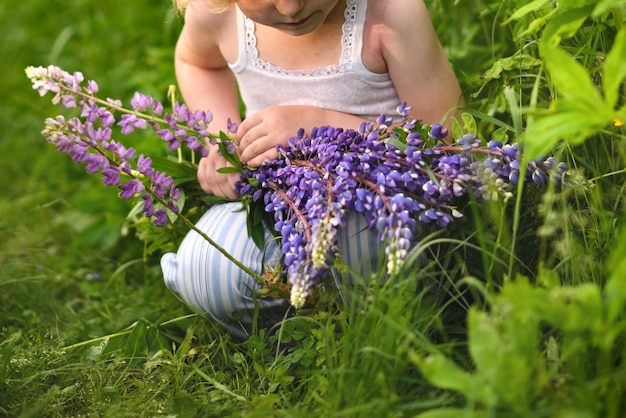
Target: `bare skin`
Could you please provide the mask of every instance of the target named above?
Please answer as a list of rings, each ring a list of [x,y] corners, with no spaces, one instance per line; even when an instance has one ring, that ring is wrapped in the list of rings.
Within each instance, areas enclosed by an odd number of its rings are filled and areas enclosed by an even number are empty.
[[[190,109],[212,110],[214,131],[226,130],[228,118],[240,125],[235,140],[241,161],[251,166],[259,166],[264,160],[277,158],[276,145],[284,142],[300,128],[308,130],[316,126],[326,125],[357,128],[363,121],[359,116],[307,106],[272,106],[240,120],[235,79],[227,64],[236,62],[238,54],[236,11],[234,5],[221,13],[214,13],[197,1],[188,7],[185,17],[185,24],[177,44],[175,58],[177,77],[182,94]],[[425,5],[420,0],[369,0],[365,23],[362,56],[365,67],[375,73],[389,73],[401,101],[405,101],[413,107],[412,114],[427,123],[445,122],[446,116],[461,102],[461,92],[453,71],[437,39]],[[313,69],[339,63],[345,0],[241,0],[236,2],[241,11],[256,23],[257,49],[264,60],[286,69]],[[226,165],[225,160],[214,150],[200,161],[198,176],[201,187],[208,193],[229,198],[237,198],[233,185],[239,176],[216,173],[217,169]]]

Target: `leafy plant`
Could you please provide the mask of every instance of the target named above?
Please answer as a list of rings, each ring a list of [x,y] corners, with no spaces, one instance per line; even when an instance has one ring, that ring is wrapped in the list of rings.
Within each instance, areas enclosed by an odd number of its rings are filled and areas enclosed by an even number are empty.
[[[560,39],[581,25],[591,10],[587,8],[580,8],[561,14],[558,19],[553,20],[546,26],[540,44],[540,52],[555,90],[557,97],[551,104],[548,110],[535,112],[533,120],[521,141],[525,146],[526,157],[532,159],[553,148],[559,140],[564,139],[571,145],[578,145],[591,136],[600,132],[608,126],[621,127],[626,119],[626,104],[618,100],[621,94],[626,71],[623,65],[623,60],[626,55],[626,29],[622,29],[617,33],[612,47],[598,70],[602,77],[602,89],[598,88],[583,66],[558,46]]]
[[[419,417],[470,416],[491,416],[495,413],[501,416],[551,416],[574,413],[580,416],[619,416],[626,406],[623,402],[626,373],[613,365],[622,363],[624,354],[622,343],[626,329],[626,283],[623,278],[626,273],[626,240],[622,239],[612,258],[613,272],[604,290],[592,283],[563,287],[553,272],[543,270],[539,276],[540,287],[530,284],[527,279],[521,276],[505,284],[498,295],[489,296],[488,311],[474,306],[468,313],[468,348],[474,370],[463,370],[445,355],[435,353],[425,356],[413,353],[412,360],[431,383],[438,387],[459,392],[464,396],[464,408],[426,412]],[[587,396],[576,396],[582,392]]]

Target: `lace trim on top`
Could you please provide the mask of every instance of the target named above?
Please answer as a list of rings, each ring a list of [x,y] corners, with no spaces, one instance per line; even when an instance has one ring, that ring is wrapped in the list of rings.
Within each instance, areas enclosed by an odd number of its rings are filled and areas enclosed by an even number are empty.
[[[339,74],[352,68],[353,60],[354,34],[354,29],[357,13],[357,4],[358,0],[346,0],[346,8],[344,13],[345,21],[342,27],[342,52],[339,65],[331,65],[310,70],[292,70],[273,65],[259,57],[255,32],[255,25],[253,21],[244,16],[245,26],[245,39],[248,64],[256,68],[264,70],[273,73],[282,75],[303,76],[307,77]]]

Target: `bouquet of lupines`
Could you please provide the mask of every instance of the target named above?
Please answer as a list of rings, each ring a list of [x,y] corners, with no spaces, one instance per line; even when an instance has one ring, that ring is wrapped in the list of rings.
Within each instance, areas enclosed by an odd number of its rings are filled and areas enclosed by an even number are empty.
[[[319,126],[308,133],[302,130],[290,138],[287,146],[279,146],[279,158],[254,169],[242,166],[234,152],[229,134],[209,134],[210,112],[190,112],[184,104],[174,103],[172,113],[165,112],[162,104],[148,96],[136,92],[128,109],[118,100],[97,98],[98,86],[94,81],[85,81],[81,73],[70,74],[54,66],[25,69],[39,94],[54,93],[53,102],[68,108],[79,107],[80,116],[67,119],[63,116],[47,119],[44,136],[75,161],[84,164],[89,173],[101,173],[104,184],[119,187],[121,199],[140,198],[143,203],[142,212],[159,227],[178,217],[180,192],[173,177],[152,168],[150,156],[139,155],[112,137],[116,127],[122,135],[129,135],[136,129],[151,129],[175,151],[183,144],[201,155],[206,155],[205,138],[218,144],[220,151],[243,175],[237,186],[243,202],[260,203],[274,218],[273,227],[282,241],[283,263],[291,289],[291,304],[302,307],[312,288],[325,278],[336,259],[340,259],[337,246],[337,229],[345,225],[347,213],[352,210],[365,218],[385,249],[387,274],[396,274],[415,241],[418,223],[439,228],[445,227],[463,214],[454,206],[459,198],[494,199],[510,196],[523,173],[525,182],[544,184],[550,179],[560,185],[566,181],[567,165],[552,158],[536,160],[522,167],[518,146],[493,140],[485,144],[473,134],[466,134],[452,142],[445,142],[448,132],[442,126],[421,124],[410,116],[410,107],[403,104],[397,108],[402,124],[394,129],[389,115],[382,115],[376,123],[362,124],[358,130]],[[241,268],[260,279],[201,232],[196,230]]]

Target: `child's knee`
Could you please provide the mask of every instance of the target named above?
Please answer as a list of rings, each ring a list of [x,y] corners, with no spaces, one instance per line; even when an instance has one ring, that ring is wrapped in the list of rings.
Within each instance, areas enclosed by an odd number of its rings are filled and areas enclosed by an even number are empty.
[[[250,332],[255,316],[259,318],[261,323],[272,324],[280,320],[288,308],[287,300],[266,300],[259,298],[257,292],[260,285],[255,279],[235,266],[226,267],[223,265],[216,271],[209,268],[200,268],[198,263],[189,262],[190,258],[185,255],[185,247],[181,247],[178,254],[168,253],[162,257],[161,262],[165,283],[168,289],[174,292],[190,307],[207,314],[238,337],[245,338]],[[258,315],[254,314],[258,309]]]
[[[179,293],[178,288],[177,273],[177,265],[178,265],[175,253],[166,253],[161,257],[160,263],[162,271],[165,284],[167,288],[177,294]]]
[[[177,294],[184,302],[193,308],[219,318],[228,316],[232,311],[226,303],[221,300],[224,295],[238,294],[228,287],[233,285],[221,275],[214,273],[205,259],[199,261],[197,253],[191,245],[181,245],[177,253],[166,253],[161,260],[161,266],[166,287]]]

